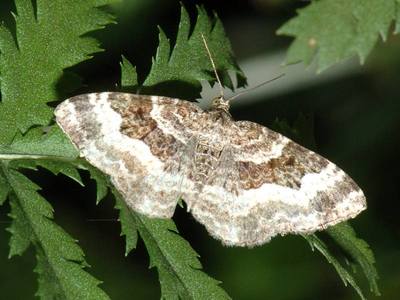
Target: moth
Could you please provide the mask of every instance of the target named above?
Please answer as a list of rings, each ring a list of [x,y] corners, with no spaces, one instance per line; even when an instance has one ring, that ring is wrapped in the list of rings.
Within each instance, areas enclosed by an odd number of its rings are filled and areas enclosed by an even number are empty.
[[[229,99],[224,98],[223,93],[215,99],[209,110],[202,110],[193,102],[161,96],[151,96],[112,92],[103,92],[79,95],[65,100],[55,110],[56,120],[58,124],[87,161],[110,176],[112,182],[132,210],[153,218],[172,218],[178,199],[183,199],[194,218],[202,224],[212,236],[231,246],[252,246],[264,244],[278,234],[308,234],[354,217],[367,207],[364,194],[354,181],[333,163],[282,135],[256,123],[248,121],[234,121],[229,112]],[[215,70],[213,61],[206,43],[206,47]]]

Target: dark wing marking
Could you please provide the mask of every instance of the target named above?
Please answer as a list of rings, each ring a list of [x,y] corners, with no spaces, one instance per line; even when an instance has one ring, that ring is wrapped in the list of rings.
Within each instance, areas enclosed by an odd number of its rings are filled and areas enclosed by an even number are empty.
[[[230,165],[220,166],[227,169],[234,174],[239,174],[239,191],[236,196],[234,189],[218,184],[204,187],[202,193],[196,195],[198,205],[193,207],[193,213],[196,218],[205,225],[210,234],[229,245],[251,246],[263,244],[277,234],[300,233],[309,233],[322,229],[353,217],[366,208],[365,198],[362,192],[352,179],[335,165],[317,154],[266,128],[250,122],[236,122],[240,124],[231,135],[232,139],[229,145],[233,148]],[[251,136],[251,141],[242,143],[237,137],[247,137]],[[220,174],[227,174],[225,170],[220,169]]]

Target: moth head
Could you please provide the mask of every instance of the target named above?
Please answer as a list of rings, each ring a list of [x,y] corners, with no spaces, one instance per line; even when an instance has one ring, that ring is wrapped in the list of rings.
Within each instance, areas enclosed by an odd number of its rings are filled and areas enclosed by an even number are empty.
[[[214,98],[212,102],[212,109],[217,110],[221,110],[227,112],[229,112],[230,104],[229,105],[229,100],[225,100],[223,96],[219,96],[215,98]]]

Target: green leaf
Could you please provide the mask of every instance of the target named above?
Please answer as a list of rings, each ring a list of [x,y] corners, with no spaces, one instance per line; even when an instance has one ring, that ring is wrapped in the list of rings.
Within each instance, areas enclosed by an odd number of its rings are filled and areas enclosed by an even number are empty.
[[[58,126],[54,126],[47,128],[46,132],[41,128],[34,128],[30,130],[24,135],[20,133],[17,134],[11,144],[0,144],[0,159],[36,158],[45,157],[51,158],[52,157],[64,160],[73,160],[77,158],[79,154],[77,150],[72,144],[69,139],[61,130]]]
[[[11,233],[10,244],[10,248],[9,257],[16,255],[22,255],[30,245],[32,241],[33,233],[33,229],[30,225],[28,221],[25,217],[23,211],[20,206],[16,197],[12,194],[10,201],[10,205],[11,209],[9,215],[13,220],[10,227],[7,230]]]
[[[1,169],[0,170],[0,205],[2,205],[5,201],[7,198],[9,191],[9,187],[3,173]]]
[[[26,177],[16,170],[3,168],[9,185],[12,191],[10,200],[11,210],[10,216],[13,221],[9,229],[12,235],[10,241],[10,256],[21,255],[31,243],[35,246],[38,264],[35,270],[39,275],[39,286],[37,295],[45,299],[108,299],[108,297],[98,286],[100,282],[88,273],[83,270],[88,265],[84,259],[84,255],[74,239],[53,222],[53,210],[49,203],[37,193],[40,188]]]
[[[362,64],[378,40],[379,35],[385,40],[390,26],[395,17],[396,7],[396,0],[321,0],[319,1],[313,1],[306,7],[298,11],[298,16],[290,20],[286,23],[278,30],[278,34],[296,37],[288,51],[286,62],[292,64],[303,60],[305,64],[309,64],[316,57],[319,72],[334,64],[357,54],[360,58]]]
[[[16,169],[24,168],[34,170],[38,170],[37,167],[39,166],[44,168],[53,173],[54,175],[63,174],[72,179],[78,183],[83,186],[84,185],[75,165],[70,162],[66,162],[58,160],[46,159],[38,159],[34,160],[24,159],[19,160],[14,160],[9,163],[9,167]]]
[[[108,191],[108,187],[110,184],[109,180],[107,175],[104,174],[96,168],[92,166],[88,163],[87,162],[83,162],[79,164],[74,165],[78,168],[89,171],[91,177],[96,183],[96,204],[97,204],[107,195]]]
[[[338,245],[340,245],[361,268],[369,282],[370,290],[376,295],[380,295],[379,289],[377,283],[378,275],[377,271],[375,267],[375,259],[373,253],[368,244],[364,240],[357,238],[354,229],[347,223],[341,223],[337,225],[327,229],[328,234],[333,238]]]
[[[44,158],[40,159],[32,160],[28,159],[24,159],[14,160],[8,164],[15,169],[24,168],[36,170],[38,166],[42,167],[57,175],[61,173],[72,179],[84,187],[84,184],[78,171],[78,169],[89,171],[91,177],[96,183],[97,188],[96,203],[98,204],[106,195],[108,191],[108,187],[109,183],[108,176],[104,174],[96,168],[92,166],[85,161],[81,160],[68,161],[68,162],[60,160],[52,159],[47,159]]]
[[[78,152],[66,136],[57,126],[49,127],[47,134],[40,128],[34,128],[29,130],[23,137],[19,132],[11,144],[7,145],[0,145],[0,159],[16,169],[20,167],[32,169],[36,170],[38,165],[43,167],[56,174],[62,173],[78,182],[82,185],[81,178],[75,167],[69,163],[77,161]]]
[[[83,270],[88,266],[84,259],[84,255],[74,239],[54,223],[52,207],[38,193],[39,187],[22,174],[16,169],[44,167],[55,174],[62,173],[82,184],[77,168],[83,165],[77,158],[78,152],[57,126],[39,129],[38,125],[47,125],[53,116],[52,110],[46,103],[58,99],[62,94],[69,93],[77,87],[70,74],[63,70],[90,58],[92,54],[101,50],[97,41],[86,34],[90,32],[102,28],[113,21],[112,16],[99,7],[114,2],[113,0],[89,0],[85,1],[63,0],[39,0],[34,2],[30,0],[15,0],[16,13],[15,18],[15,34],[3,25],[0,26],[0,70],[1,74],[0,133],[0,202],[4,201],[8,194],[10,201],[12,223],[9,229],[11,233],[10,246],[10,256],[21,255],[31,244],[35,247],[37,258],[37,266],[35,270],[38,274],[39,285],[37,296],[46,299],[108,299],[107,295],[98,287],[99,281]],[[100,187],[99,198],[105,192]]]
[[[120,65],[121,67],[121,84],[122,88],[128,92],[134,92],[138,84],[136,69],[136,68],[132,66],[128,60],[123,56],[122,55],[122,60]]]
[[[150,267],[157,267],[161,286],[161,293],[162,299],[231,299],[219,285],[219,282],[201,271],[202,266],[198,259],[198,255],[190,246],[188,242],[179,236],[177,228],[171,219],[151,219],[134,212],[128,208],[119,194],[114,189],[114,193],[117,202],[117,206],[120,210],[120,218],[124,234],[129,238],[129,246],[133,248],[136,246],[137,236],[136,230],[143,240],[150,256]]]
[[[363,294],[361,290],[352,276],[329,251],[325,243],[321,240],[314,234],[310,235],[302,235],[308,242],[313,250],[316,249],[326,258],[328,262],[332,264],[335,269],[342,280],[345,286],[349,283],[356,291],[359,295],[361,299],[365,300],[366,299]]]
[[[150,91],[155,94],[185,97],[190,97],[197,96],[195,92],[200,90],[200,80],[214,81],[215,80],[212,66],[202,39],[200,34],[203,34],[211,52],[222,81],[226,86],[233,87],[227,70],[234,70],[240,87],[245,84],[244,75],[235,62],[230,43],[225,33],[221,22],[216,16],[211,20],[203,8],[198,8],[198,14],[196,23],[191,34],[189,34],[191,28],[188,14],[182,5],[181,12],[181,18],[175,44],[172,50],[170,43],[163,31],[160,28],[159,43],[156,56],[153,60],[151,70],[144,83],[145,91]],[[122,82],[127,79],[123,77]],[[173,84],[177,88],[172,88]]]
[[[121,198],[116,196],[115,208],[119,211],[119,220],[121,224],[121,236],[125,236],[125,256],[127,256],[132,250],[136,248],[138,237],[136,221],[132,216],[132,213],[125,203]]]
[[[59,95],[54,88],[64,74],[64,69],[90,58],[92,54],[101,50],[97,41],[87,36],[86,33],[102,28],[113,21],[112,16],[97,7],[113,2],[112,0],[89,0],[85,1],[65,0],[36,0],[36,12],[31,0],[15,0],[16,12],[15,16],[16,28],[16,40],[13,35],[4,25],[0,25],[0,63],[2,100],[0,104],[0,144],[9,144],[15,135],[20,132],[24,133],[31,127],[35,125],[47,125],[53,117],[52,110],[46,103],[58,99]]]
[[[396,22],[395,33],[400,33],[400,0],[397,0],[397,6],[396,13],[397,11],[396,18]]]

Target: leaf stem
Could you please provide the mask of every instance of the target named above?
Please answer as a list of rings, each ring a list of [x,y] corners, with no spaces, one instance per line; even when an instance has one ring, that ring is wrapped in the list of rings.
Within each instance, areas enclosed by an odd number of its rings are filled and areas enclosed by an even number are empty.
[[[0,154],[0,160],[10,160],[29,159],[49,159],[66,161],[72,162],[70,161],[76,161],[76,158],[59,156],[44,155],[32,154]]]

